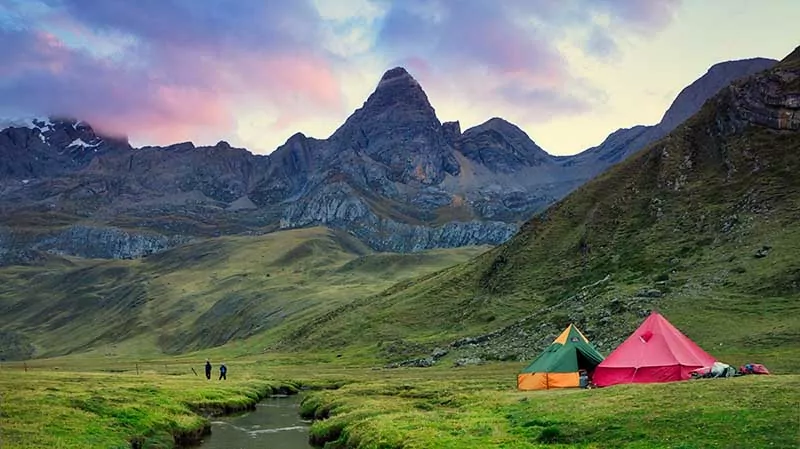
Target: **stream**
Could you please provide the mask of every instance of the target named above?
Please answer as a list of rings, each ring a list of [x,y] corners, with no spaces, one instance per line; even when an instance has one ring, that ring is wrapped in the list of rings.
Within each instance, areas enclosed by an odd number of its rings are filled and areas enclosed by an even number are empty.
[[[308,432],[309,422],[301,420],[299,416],[299,404],[301,399],[298,394],[293,396],[268,398],[256,405],[256,410],[235,416],[214,418],[211,423],[212,434],[207,436],[199,447],[201,449],[252,449],[259,448],[282,449],[308,449],[314,447],[308,444]]]

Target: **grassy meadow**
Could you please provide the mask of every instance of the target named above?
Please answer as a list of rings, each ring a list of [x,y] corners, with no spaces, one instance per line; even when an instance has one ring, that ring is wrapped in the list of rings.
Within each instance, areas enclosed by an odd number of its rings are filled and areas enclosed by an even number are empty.
[[[310,430],[310,441],[327,448],[542,448],[546,447],[693,448],[717,448],[750,447],[793,448],[800,440],[797,411],[800,403],[797,375],[759,376],[662,384],[616,386],[604,389],[516,392],[515,377],[522,363],[498,363],[454,369],[449,368],[374,370],[369,367],[330,363],[292,364],[288,358],[267,361],[253,359],[230,363],[228,382],[207,381],[201,376],[202,360],[180,363],[163,360],[139,363],[139,372],[104,372],[100,370],[121,370],[122,364],[110,369],[97,362],[88,366],[66,361],[31,362],[26,373],[19,362],[0,368],[0,435],[3,448],[169,448],[202,438],[209,421],[206,416],[245,409],[272,391],[291,392],[306,388],[300,413],[314,421]],[[190,366],[196,368],[200,378],[191,373]]]
[[[536,265],[523,250],[516,260],[507,251],[529,243],[521,237],[498,249],[466,248],[402,255],[373,253],[349,237],[320,228],[277,233],[259,237],[230,237],[201,241],[136,261],[62,260],[57,266],[0,268],[0,295],[5,335],[26,335],[40,354],[59,356],[0,364],[0,448],[167,448],[199,440],[208,429],[208,414],[232,412],[251,406],[267,393],[309,387],[300,412],[315,419],[309,434],[315,444],[329,448],[503,448],[572,447],[667,448],[798,447],[800,423],[799,355],[797,296],[789,278],[797,259],[790,249],[798,237],[794,229],[773,224],[751,230],[769,238],[773,248],[767,258],[753,258],[751,242],[701,249],[667,272],[660,265],[632,275],[629,267],[616,270],[609,283],[586,290],[570,276],[546,282],[548,272],[570,273],[550,262]],[[713,355],[726,363],[764,362],[776,375],[652,385],[615,386],[608,389],[516,392],[516,373],[530,360],[451,368],[455,359],[464,355],[454,349],[431,369],[383,369],[388,357],[413,356],[459,337],[497,329],[546,305],[559,306],[533,322],[561,325],[561,320],[576,321],[593,340],[611,331],[624,335],[641,322],[632,309],[658,307],[671,322]],[[204,358],[230,366],[228,382],[207,381],[201,376]],[[604,328],[593,325],[615,298],[623,298],[623,307]],[[580,283],[607,275],[606,266],[589,264]],[[635,298],[636,290],[656,286],[665,294],[659,298]],[[496,275],[505,280],[509,290],[495,290]],[[507,267],[491,268],[502,255]],[[395,344],[400,354],[385,352]],[[493,268],[491,277],[478,275]]]

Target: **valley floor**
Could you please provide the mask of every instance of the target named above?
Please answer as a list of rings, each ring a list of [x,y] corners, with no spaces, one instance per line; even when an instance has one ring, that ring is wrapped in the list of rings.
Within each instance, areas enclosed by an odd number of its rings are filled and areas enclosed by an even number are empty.
[[[310,431],[311,439],[320,446],[343,448],[526,448],[549,447],[699,448],[749,447],[794,448],[800,443],[798,375],[753,376],[663,384],[617,386],[605,389],[516,392],[515,379],[520,363],[496,363],[476,367],[384,370],[330,365],[245,362],[230,364],[229,381],[206,381],[201,371],[202,363],[187,364],[174,361],[138,365],[127,364],[124,372],[88,365],[94,372],[70,371],[71,367],[32,363],[26,372],[21,364],[5,365],[0,370],[0,445],[4,448],[169,448],[176,442],[197,441],[209,423],[201,414],[232,412],[247,408],[271,392],[313,387],[305,395],[301,411],[305,416],[316,419]]]

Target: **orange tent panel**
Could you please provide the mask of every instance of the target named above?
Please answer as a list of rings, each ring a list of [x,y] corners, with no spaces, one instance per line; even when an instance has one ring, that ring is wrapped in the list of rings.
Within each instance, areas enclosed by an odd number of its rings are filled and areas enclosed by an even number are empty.
[[[522,373],[518,374],[518,390],[537,390],[555,388],[580,387],[579,373],[575,372],[573,373]]]

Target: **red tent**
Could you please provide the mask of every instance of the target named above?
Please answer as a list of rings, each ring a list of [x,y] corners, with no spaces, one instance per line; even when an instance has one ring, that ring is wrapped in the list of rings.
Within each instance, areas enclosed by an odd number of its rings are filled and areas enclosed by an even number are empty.
[[[678,330],[659,313],[653,312],[630,337],[629,337],[602,362],[598,365],[593,375],[593,382],[600,387],[626,383],[648,383],[676,381],[689,379],[692,370],[712,365],[716,360]]]

